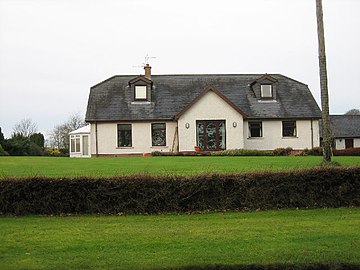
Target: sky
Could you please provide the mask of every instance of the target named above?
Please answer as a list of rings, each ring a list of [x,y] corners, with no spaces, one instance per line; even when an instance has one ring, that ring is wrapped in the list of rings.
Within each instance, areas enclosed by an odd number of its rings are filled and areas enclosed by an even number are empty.
[[[318,48],[315,0],[196,0],[169,1],[164,0],[0,0],[0,126],[6,138],[10,137],[15,124],[28,117],[38,126],[38,131],[46,135],[57,125],[63,123],[72,115],[77,113],[85,117],[88,96],[90,87],[114,75],[131,74],[138,75],[144,72],[142,68],[146,55],[154,57],[149,59],[153,74],[250,74],[279,73],[307,84],[320,107],[320,90],[318,60]],[[330,107],[330,114],[342,114],[351,109],[360,107],[360,90],[358,86],[360,51],[360,0],[323,0]]]

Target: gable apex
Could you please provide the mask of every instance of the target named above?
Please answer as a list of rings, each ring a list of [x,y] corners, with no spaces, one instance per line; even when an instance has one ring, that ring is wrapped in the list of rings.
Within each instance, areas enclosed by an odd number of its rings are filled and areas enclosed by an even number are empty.
[[[151,84],[152,82],[151,80],[147,78],[143,75],[140,75],[132,79],[127,83],[130,85],[136,83],[140,81],[142,81],[147,84]]]
[[[203,97],[208,93],[210,92],[210,91],[214,93],[222,99],[231,107],[245,118],[247,115],[241,110],[229,99],[214,86],[213,85],[209,85],[194,99],[178,113],[177,113],[175,117],[176,121],[178,119],[187,111],[194,105]]]
[[[272,81],[270,82],[275,83],[279,81],[273,77],[272,76],[268,74],[265,74],[263,75],[254,81],[250,84],[251,86],[255,84],[256,83],[260,83],[267,80],[268,81]]]

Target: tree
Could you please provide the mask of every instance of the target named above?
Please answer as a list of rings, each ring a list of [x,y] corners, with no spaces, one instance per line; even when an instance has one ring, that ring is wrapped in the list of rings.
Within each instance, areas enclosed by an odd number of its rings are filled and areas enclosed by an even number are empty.
[[[23,119],[18,123],[14,126],[13,130],[13,134],[18,134],[28,138],[31,135],[37,132],[37,125],[29,118],[25,118],[27,119]]]
[[[30,138],[30,141],[38,146],[42,149],[44,148],[45,139],[43,134],[41,133],[35,133],[31,135],[30,134],[29,140]]]
[[[56,125],[50,134],[50,143],[51,147],[60,149],[64,149],[68,150],[69,148],[69,134],[70,132],[75,130],[86,125],[86,124],[83,118],[78,114],[72,114],[65,123],[58,125]]]
[[[322,0],[316,0],[317,29],[318,35],[318,40],[319,64],[320,77],[321,97],[322,112],[323,142],[323,158],[324,162],[331,162],[331,136],[329,110],[329,98],[328,94],[327,73],[326,63],[325,42],[324,32],[323,19]]]
[[[352,109],[348,111],[344,114],[347,115],[360,115],[360,110],[358,109]]]
[[[2,131],[0,126],[0,146],[5,139],[4,134],[3,135]]]

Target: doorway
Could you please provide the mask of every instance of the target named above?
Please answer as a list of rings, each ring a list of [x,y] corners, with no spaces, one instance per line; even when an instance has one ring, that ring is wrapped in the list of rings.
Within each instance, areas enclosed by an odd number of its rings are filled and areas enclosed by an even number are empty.
[[[226,150],[226,134],[225,120],[196,120],[197,140],[197,144],[201,150],[209,151]]]
[[[346,149],[350,148],[354,148],[354,140],[352,139],[345,139],[345,147]]]

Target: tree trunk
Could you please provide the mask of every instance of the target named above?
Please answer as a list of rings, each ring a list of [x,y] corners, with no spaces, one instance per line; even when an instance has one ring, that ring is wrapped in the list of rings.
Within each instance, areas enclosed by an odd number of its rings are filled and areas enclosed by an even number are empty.
[[[325,45],[324,30],[323,21],[322,0],[316,0],[317,27],[318,31],[319,58],[320,81],[321,93],[322,116],[323,150],[323,159],[326,163],[331,161],[331,136],[329,114],[329,101],[328,90],[327,75],[326,60]]]

